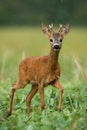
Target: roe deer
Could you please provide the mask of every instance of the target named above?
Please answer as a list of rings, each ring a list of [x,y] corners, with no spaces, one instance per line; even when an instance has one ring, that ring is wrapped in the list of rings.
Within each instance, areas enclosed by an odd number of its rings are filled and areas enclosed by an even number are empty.
[[[45,108],[44,97],[44,87],[50,84],[54,87],[58,89],[59,89],[60,93],[59,97],[59,101],[58,110],[61,110],[62,106],[62,100],[63,88],[59,81],[60,73],[60,67],[58,61],[59,53],[62,46],[62,42],[65,35],[69,32],[70,28],[68,24],[60,26],[58,32],[55,33],[53,30],[53,25],[49,25],[49,27],[46,27],[46,26],[42,24],[42,29],[43,33],[47,35],[50,41],[51,48],[50,52],[48,56],[44,56],[38,57],[39,56],[34,57],[30,57],[25,59],[20,63],[19,68],[19,74],[18,81],[12,85],[11,93],[10,98],[10,105],[8,111],[8,115],[6,116],[10,116],[12,112],[12,106],[13,102],[14,94],[17,89],[24,88],[29,82],[32,86],[31,91],[29,93],[26,98],[26,104],[28,111],[28,116],[30,113],[30,104],[33,97],[36,93],[38,90],[40,95],[41,108],[43,109]]]

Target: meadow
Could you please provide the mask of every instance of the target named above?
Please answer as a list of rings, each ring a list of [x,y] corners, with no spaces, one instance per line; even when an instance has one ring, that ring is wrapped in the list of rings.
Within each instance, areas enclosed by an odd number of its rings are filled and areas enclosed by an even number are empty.
[[[61,112],[57,111],[56,110],[57,105],[57,101],[59,94],[57,90],[51,86],[48,86],[45,90],[45,100],[46,106],[45,110],[41,111],[40,106],[40,98],[38,92],[35,96],[32,101],[31,105],[32,109],[30,117],[27,116],[26,104],[25,100],[28,93],[31,87],[32,86],[28,85],[23,90],[19,90],[15,93],[12,116],[6,119],[6,115],[7,109],[9,105],[9,97],[11,88],[11,84],[17,80],[18,74],[18,66],[21,60],[22,60],[26,57],[34,55],[35,56],[37,56],[48,55],[50,50],[50,44],[48,38],[41,32],[41,28],[39,27],[0,27],[0,130],[55,130],[86,130],[87,128],[87,56],[87,27],[75,27],[71,26],[71,29],[69,34],[64,38],[63,43],[62,50],[61,48],[59,59],[58,58],[61,68],[61,78],[60,76],[61,83],[64,87],[63,102],[63,108]],[[57,31],[57,27],[55,27],[56,32]]]

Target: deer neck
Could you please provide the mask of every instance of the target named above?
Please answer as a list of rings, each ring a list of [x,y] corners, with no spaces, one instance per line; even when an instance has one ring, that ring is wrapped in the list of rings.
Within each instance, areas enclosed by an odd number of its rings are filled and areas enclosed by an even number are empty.
[[[56,68],[58,63],[59,51],[53,51],[52,47],[48,56],[49,57],[48,64],[48,68],[51,72],[52,71],[54,70],[54,72]]]

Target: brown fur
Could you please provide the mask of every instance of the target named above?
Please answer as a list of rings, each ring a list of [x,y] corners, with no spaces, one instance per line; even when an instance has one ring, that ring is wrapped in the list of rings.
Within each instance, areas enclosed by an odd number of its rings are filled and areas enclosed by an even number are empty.
[[[58,110],[61,110],[62,106],[62,98],[63,88],[60,84],[59,80],[60,74],[60,67],[58,62],[58,58],[59,54],[60,51],[56,51],[56,53],[53,49],[51,45],[51,49],[50,52],[48,56],[35,57],[31,57],[27,58],[20,63],[19,68],[19,77],[17,82],[12,85],[11,96],[10,105],[8,111],[8,116],[11,115],[12,111],[12,105],[13,101],[14,93],[17,89],[24,88],[28,83],[32,84],[32,86],[31,90],[27,96],[26,101],[26,103],[28,111],[28,116],[30,113],[30,104],[33,97],[36,93],[38,90],[40,94],[41,106],[41,107],[43,110],[45,106],[44,99],[44,87],[50,84],[56,88],[59,89],[60,93],[59,103],[58,108]],[[45,32],[45,34],[47,30],[46,29],[44,25]],[[47,33],[48,37],[49,37],[48,31]],[[52,32],[49,34],[52,35]],[[42,29],[43,31],[43,28]]]

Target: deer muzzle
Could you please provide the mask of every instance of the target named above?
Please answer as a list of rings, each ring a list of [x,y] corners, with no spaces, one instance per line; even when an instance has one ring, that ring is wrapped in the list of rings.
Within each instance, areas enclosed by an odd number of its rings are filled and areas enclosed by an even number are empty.
[[[55,43],[53,46],[54,51],[56,51],[60,50],[61,47],[60,46],[58,43]]]

